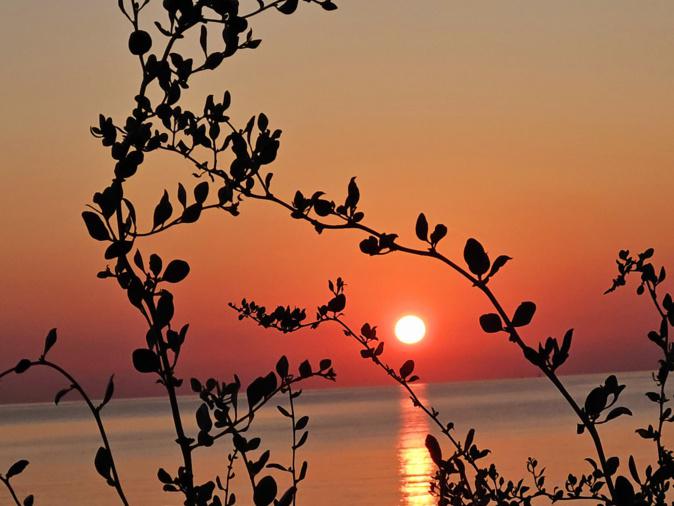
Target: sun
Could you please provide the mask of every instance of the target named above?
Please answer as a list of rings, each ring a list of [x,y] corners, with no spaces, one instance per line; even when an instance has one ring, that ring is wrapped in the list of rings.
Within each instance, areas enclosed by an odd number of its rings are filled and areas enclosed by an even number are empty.
[[[396,322],[394,333],[399,341],[405,344],[415,344],[419,342],[424,338],[426,331],[426,326],[422,319],[414,315],[405,315]]]

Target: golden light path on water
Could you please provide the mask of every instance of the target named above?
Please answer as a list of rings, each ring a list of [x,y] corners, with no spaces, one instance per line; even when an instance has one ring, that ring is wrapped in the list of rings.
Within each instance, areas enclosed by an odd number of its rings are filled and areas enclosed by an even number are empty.
[[[398,441],[398,454],[401,498],[401,506],[431,506],[435,503],[429,491],[430,487],[430,480],[433,473],[433,465],[425,445],[425,438],[429,431],[428,419],[422,410],[414,406],[403,390],[400,402],[401,423]],[[426,403],[426,385],[416,385],[415,390],[421,402]]]

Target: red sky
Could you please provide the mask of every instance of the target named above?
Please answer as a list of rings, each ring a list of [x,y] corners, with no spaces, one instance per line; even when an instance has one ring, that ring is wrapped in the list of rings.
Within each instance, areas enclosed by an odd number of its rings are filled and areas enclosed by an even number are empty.
[[[511,310],[522,300],[534,300],[540,309],[525,335],[529,343],[576,328],[574,347],[566,372],[649,368],[654,356],[645,335],[657,322],[645,299],[635,297],[633,288],[602,297],[613,275],[616,250],[656,247],[656,262],[673,268],[674,242],[670,229],[674,158],[674,116],[673,5],[666,2],[565,2],[560,4],[426,1],[410,10],[410,2],[344,0],[333,14],[308,7],[290,18],[273,13],[258,20],[255,31],[264,40],[258,51],[242,53],[191,88],[187,102],[200,103],[206,93],[232,91],[232,116],[241,122],[263,110],[283,132],[281,152],[274,168],[277,193],[290,197],[295,189],[320,190],[341,198],[350,176],[358,176],[367,222],[414,243],[413,225],[419,211],[450,228],[441,250],[459,260],[466,238],[478,237],[493,256],[504,253],[514,258],[493,285]],[[46,330],[58,326],[60,341],[53,355],[92,387],[102,389],[109,373],[115,372],[120,395],[157,393],[147,378],[130,371],[130,352],[144,342],[144,326],[114,283],[95,279],[104,264],[101,245],[89,239],[79,216],[86,203],[111,177],[108,155],[87,133],[100,111],[118,118],[130,109],[138,72],[126,49],[127,27],[111,2],[45,4],[36,0],[11,0],[0,5],[0,41],[6,50],[0,74],[3,83],[2,168],[0,283],[1,368],[40,353]],[[238,321],[226,304],[246,296],[270,305],[283,303],[312,306],[325,300],[327,279],[342,276],[348,283],[347,319],[359,326],[364,320],[380,326],[391,364],[413,357],[423,379],[432,381],[520,376],[533,373],[507,341],[480,331],[476,318],[489,309],[487,301],[454,274],[427,260],[402,256],[367,257],[358,252],[359,233],[317,234],[276,207],[252,202],[243,204],[241,217],[213,215],[140,246],[142,250],[191,261],[192,273],[176,291],[177,320],[192,325],[178,375],[230,377],[236,371],[246,378],[267,371],[284,352],[294,359],[333,357],[340,385],[383,383],[386,379],[359,357],[355,346],[335,329],[284,336]],[[192,184],[189,168],[173,157],[152,156],[129,187],[142,212],[150,212],[165,188],[174,189],[178,180]],[[45,399],[56,387],[37,373],[23,380],[0,383],[0,401]],[[427,320],[428,337],[422,344],[409,348],[391,339],[395,318],[412,311]]]

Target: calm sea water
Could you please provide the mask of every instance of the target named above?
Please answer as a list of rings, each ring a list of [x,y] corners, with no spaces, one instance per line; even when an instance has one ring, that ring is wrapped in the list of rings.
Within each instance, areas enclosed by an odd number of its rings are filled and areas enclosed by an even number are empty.
[[[299,455],[310,462],[307,482],[303,483],[298,504],[327,506],[338,505],[424,506],[434,504],[427,491],[432,467],[424,446],[424,438],[431,428],[423,413],[413,406],[402,390],[396,387],[309,390],[300,398],[299,411],[311,417],[309,441]],[[592,454],[589,438],[576,435],[576,420],[545,379],[533,379],[418,385],[419,396],[440,411],[444,420],[454,420],[460,435],[473,425],[477,430],[477,443],[493,450],[491,458],[508,478],[523,475],[527,456],[535,456],[548,470],[551,479],[563,479],[568,472],[583,469],[583,458]],[[114,491],[105,485],[92,468],[93,456],[99,445],[96,429],[88,411],[79,402],[65,402],[56,407],[50,404],[0,405],[0,468],[20,458],[28,458],[32,465],[14,481],[21,494],[34,493],[38,504],[55,506],[76,505],[118,505]],[[133,506],[181,505],[178,495],[162,493],[155,474],[158,466],[174,469],[179,460],[165,402],[161,399],[115,400],[105,411],[105,420],[127,494]],[[602,427],[609,455],[616,455],[626,462],[626,456],[633,453],[641,465],[652,461],[653,449],[641,444],[633,429],[654,422],[657,410],[642,395],[652,389],[649,373],[622,373],[617,376],[628,385],[622,402],[638,414]],[[272,461],[288,464],[289,433],[286,420],[273,407],[256,418],[253,434],[260,435],[272,452]],[[199,478],[212,479],[216,474],[225,475],[226,449],[217,446],[197,452],[196,471]],[[587,391],[601,382],[606,375],[571,376],[564,379],[577,399],[583,400]],[[239,504],[250,504],[244,470],[240,469],[237,477]],[[187,414],[197,406],[190,398],[182,401]],[[4,490],[0,492],[0,504],[9,504]]]

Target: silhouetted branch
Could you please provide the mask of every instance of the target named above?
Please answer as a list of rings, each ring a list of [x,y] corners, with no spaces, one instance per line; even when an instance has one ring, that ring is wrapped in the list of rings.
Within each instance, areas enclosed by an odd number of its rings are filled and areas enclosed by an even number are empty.
[[[69,391],[73,390],[79,393],[95,420],[103,446],[96,455],[97,469],[106,480],[110,486],[114,487],[122,503],[128,506],[128,502],[125,496],[106,431],[101,416],[102,409],[111,399],[114,392],[114,386],[113,377],[110,378],[103,400],[97,407],[79,382],[63,368],[57,364],[46,359],[46,355],[55,343],[57,338],[56,331],[52,328],[45,341],[45,349],[41,357],[37,360],[22,359],[15,366],[0,373],[0,380],[10,374],[23,374],[31,367],[44,367],[56,371],[68,381],[69,386],[57,393],[55,400],[56,405]]]

